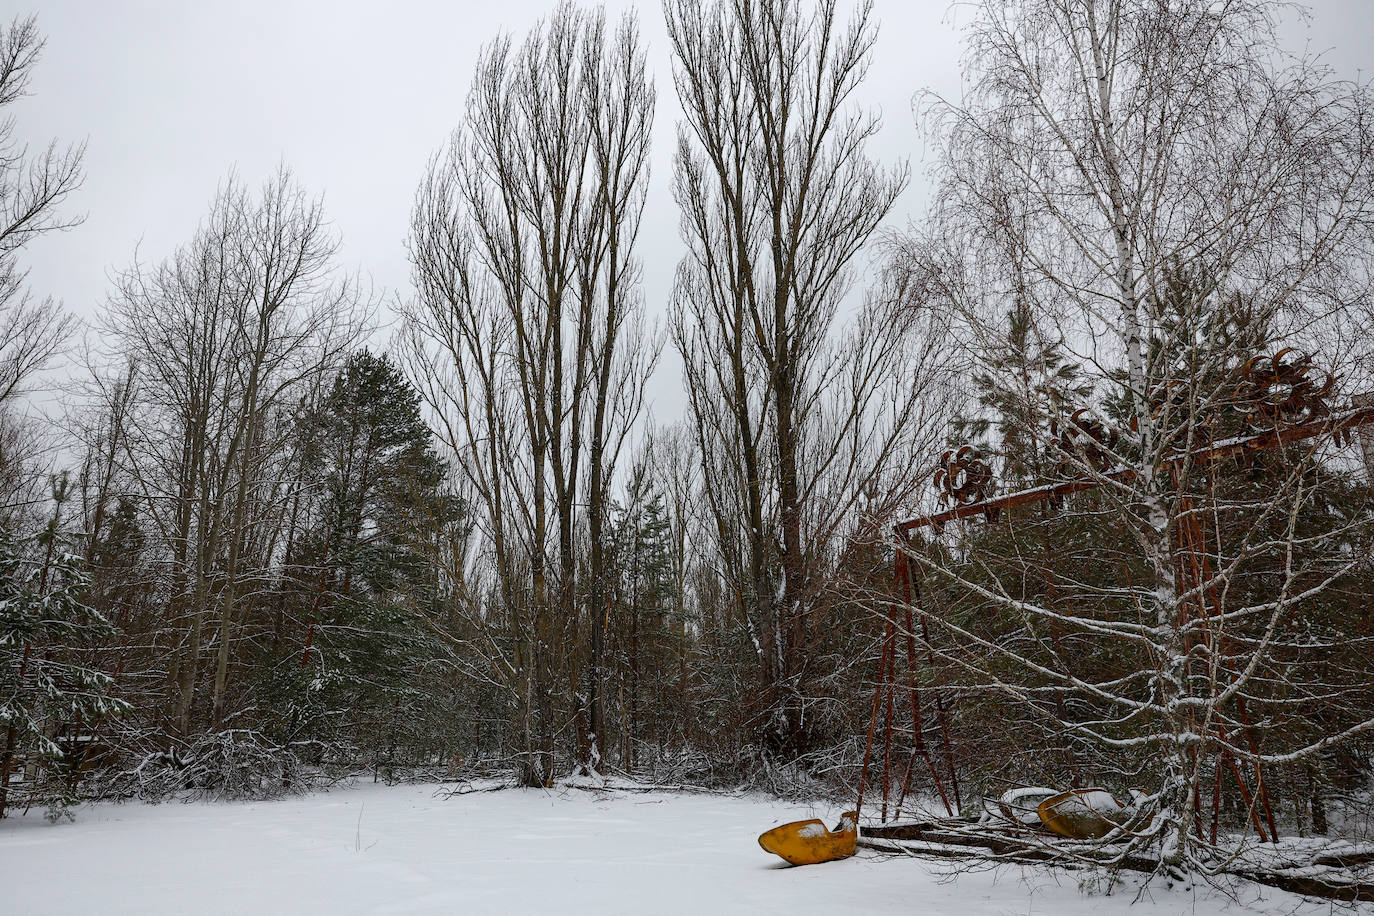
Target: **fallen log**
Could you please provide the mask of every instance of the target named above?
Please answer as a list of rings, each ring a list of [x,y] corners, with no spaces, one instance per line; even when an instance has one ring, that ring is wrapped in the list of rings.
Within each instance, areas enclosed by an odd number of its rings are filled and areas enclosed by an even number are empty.
[[[1091,854],[1090,847],[1057,850],[1051,834],[1025,829],[1020,837],[1008,829],[974,828],[970,822],[951,819],[862,827],[858,841],[859,846],[885,851],[940,858],[978,858],[993,862],[1023,862],[1027,864],[1052,864],[1058,867],[1078,868],[1095,865],[1153,875],[1161,869],[1158,861],[1139,856],[1098,857]],[[1224,874],[1305,896],[1345,902],[1374,901],[1374,883],[1337,874],[1312,874],[1307,869],[1364,864],[1369,860],[1365,853],[1350,855],[1326,855],[1314,857],[1311,865],[1271,871],[1240,867],[1225,869]]]
[[[1297,894],[1345,902],[1363,902],[1374,901],[1374,883],[1366,881],[1345,881],[1336,876],[1303,875],[1239,870],[1229,870],[1229,874]]]
[[[1000,861],[1053,862],[1057,864],[1076,866],[1094,864],[1106,867],[1121,867],[1149,873],[1156,871],[1157,862],[1142,857],[1113,857],[1109,860],[1097,860],[1090,854],[1093,847],[1081,845],[1068,849],[1055,842],[1055,835],[1047,831],[1013,827],[990,828],[973,824],[966,821],[948,820],[863,827],[860,832],[860,846],[867,840],[882,841],[886,844],[931,844],[969,849],[974,856],[995,857]]]

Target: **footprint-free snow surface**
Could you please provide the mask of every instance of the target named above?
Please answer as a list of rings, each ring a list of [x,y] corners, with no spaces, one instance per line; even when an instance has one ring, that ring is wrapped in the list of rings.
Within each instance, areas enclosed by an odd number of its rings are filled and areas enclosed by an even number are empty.
[[[1164,914],[1289,913],[1304,909],[1295,896],[1247,888],[1236,902],[1218,894],[1153,888],[1135,905],[1136,887],[1119,888],[1110,895],[1081,892],[1075,875],[1014,867],[952,875],[946,863],[865,853],[841,862],[790,868],[757,847],[756,834],[780,822],[818,815],[831,821],[838,813],[755,797],[516,790],[451,795],[446,787],[362,785],[301,798],[259,803],[105,804],[77,808],[75,822],[50,825],[36,812],[0,821],[0,914],[328,914],[619,913],[652,914],[793,913],[994,916],[1025,914],[1160,916]]]

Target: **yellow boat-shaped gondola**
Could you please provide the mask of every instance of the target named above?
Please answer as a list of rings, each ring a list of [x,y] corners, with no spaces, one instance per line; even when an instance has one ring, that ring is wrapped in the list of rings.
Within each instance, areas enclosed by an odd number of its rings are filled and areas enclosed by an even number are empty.
[[[858,833],[856,812],[845,812],[835,830],[828,830],[823,821],[815,819],[786,823],[759,835],[759,844],[766,851],[777,855],[793,865],[815,864],[852,856],[856,850]]]
[[[1045,827],[1062,837],[1082,840],[1101,839],[1128,822],[1132,812],[1105,790],[1098,788],[1079,788],[1063,792],[1042,801],[1038,807],[1038,813]]]

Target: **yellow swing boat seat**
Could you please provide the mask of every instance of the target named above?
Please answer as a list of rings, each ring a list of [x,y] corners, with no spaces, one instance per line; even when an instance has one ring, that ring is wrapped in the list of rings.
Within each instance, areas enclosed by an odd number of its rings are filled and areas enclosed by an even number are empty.
[[[852,856],[856,850],[858,834],[856,812],[851,811],[843,814],[839,823],[834,830],[827,829],[823,821],[816,819],[792,822],[778,826],[760,835],[759,844],[766,851],[777,855],[793,865],[816,864]]]

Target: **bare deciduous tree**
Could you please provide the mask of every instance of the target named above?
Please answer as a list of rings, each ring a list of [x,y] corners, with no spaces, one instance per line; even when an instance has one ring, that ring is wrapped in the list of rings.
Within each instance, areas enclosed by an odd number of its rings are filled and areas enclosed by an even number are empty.
[[[679,266],[673,304],[673,338],[684,360],[687,394],[721,563],[753,642],[763,696],[754,725],[775,751],[790,759],[808,748],[809,711],[826,700],[814,683],[820,675],[808,653],[814,627],[825,624],[827,574],[860,496],[877,484],[893,461],[908,458],[914,406],[909,325],[894,308],[893,288],[872,295],[842,341],[835,332],[837,312],[852,288],[855,257],[873,234],[907,180],[904,169],[885,170],[867,156],[866,145],[879,126],[876,117],[854,106],[852,99],[866,72],[876,32],[866,3],[843,25],[835,2],[822,2],[810,13],[798,2],[767,3],[739,0],[705,4],[675,0],[666,4],[676,83],[686,119],[679,127],[674,184],[688,254]]]
[[[35,298],[26,287],[27,271],[18,263],[21,250],[41,235],[78,225],[82,218],[61,213],[60,204],[81,185],[84,145],[60,147],[55,140],[36,154],[16,139],[16,119],[2,113],[26,94],[44,44],[35,18],[16,19],[0,30],[0,149],[0,408],[4,442],[0,457],[0,512],[10,514],[28,500],[26,482],[32,476],[23,469],[31,464],[40,443],[23,429],[27,424],[13,412],[15,399],[24,393],[26,384],[56,355],[72,331],[72,319],[51,298]]]
[[[644,384],[658,349],[643,325],[634,248],[647,178],[647,151],[654,99],[636,23],[630,16],[608,37],[602,15],[562,5],[518,47],[503,38],[485,48],[469,95],[465,119],[444,154],[435,160],[417,198],[410,243],[420,301],[410,311],[408,346],[412,373],[482,514],[484,568],[461,599],[472,622],[490,631],[487,604],[494,595],[515,638],[512,650],[491,654],[492,677],[505,684],[519,713],[525,781],[540,785],[552,778],[555,735],[574,723],[579,758],[595,768],[602,726],[602,633],[605,611],[605,527],[609,489],[622,445],[642,406]],[[585,691],[580,684],[582,618],[591,636]],[[555,700],[568,687],[580,696],[567,720]],[[589,541],[585,582],[578,570],[580,538]]]
[[[166,597],[175,610],[170,678],[178,697],[174,719],[181,734],[192,731],[194,699],[207,645],[215,648],[208,720],[214,728],[222,724],[242,594],[269,569],[286,503],[281,475],[291,473],[288,445],[299,400],[317,386],[358,338],[359,292],[355,280],[339,278],[334,262],[337,243],[328,231],[320,202],[309,198],[283,169],[254,196],[234,178],[224,184],[195,239],[155,268],[136,263],[120,275],[103,332],[113,351],[132,368],[112,392],[121,413],[120,458],[154,524],[167,566]]]

